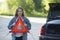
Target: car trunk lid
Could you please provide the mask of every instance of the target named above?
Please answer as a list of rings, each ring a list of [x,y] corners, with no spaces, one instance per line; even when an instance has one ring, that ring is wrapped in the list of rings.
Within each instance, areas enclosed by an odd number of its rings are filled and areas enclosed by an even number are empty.
[[[47,27],[47,31],[46,29],[47,34],[52,35],[59,35],[60,37],[60,24],[49,24]]]
[[[55,20],[57,16],[57,19],[60,19],[60,3],[49,3],[49,10],[47,20],[47,22],[53,20]]]

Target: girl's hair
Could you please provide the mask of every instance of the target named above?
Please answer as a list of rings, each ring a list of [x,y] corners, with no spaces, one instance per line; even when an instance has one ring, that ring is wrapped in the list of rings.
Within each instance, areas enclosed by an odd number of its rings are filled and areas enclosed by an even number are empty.
[[[15,16],[18,16],[18,9],[21,9],[22,11],[22,16],[24,16],[24,12],[22,7],[20,5],[16,10]]]

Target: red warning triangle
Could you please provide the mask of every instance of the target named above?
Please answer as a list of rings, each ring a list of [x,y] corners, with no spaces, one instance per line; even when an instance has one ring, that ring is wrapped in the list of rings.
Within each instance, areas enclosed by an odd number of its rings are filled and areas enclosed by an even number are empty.
[[[13,27],[11,31],[12,32],[16,33],[20,32],[24,33],[29,31],[28,30],[21,18],[18,18],[18,19]],[[22,28],[23,29],[17,29],[17,28],[19,24],[20,22],[20,24]]]

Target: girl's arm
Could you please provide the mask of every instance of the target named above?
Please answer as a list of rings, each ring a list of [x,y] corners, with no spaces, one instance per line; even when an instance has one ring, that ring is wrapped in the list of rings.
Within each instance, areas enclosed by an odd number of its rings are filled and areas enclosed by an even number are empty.
[[[9,22],[8,28],[9,30],[12,29],[13,26],[15,22],[14,21],[15,18],[11,18],[13,19]]]
[[[26,25],[29,31],[31,29],[31,25],[29,20],[26,18],[25,23],[26,21]]]

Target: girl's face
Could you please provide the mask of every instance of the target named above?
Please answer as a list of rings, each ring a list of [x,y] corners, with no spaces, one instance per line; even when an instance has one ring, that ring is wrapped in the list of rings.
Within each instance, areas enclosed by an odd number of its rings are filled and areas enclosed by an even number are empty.
[[[22,16],[22,9],[18,9],[18,15],[19,17]]]

